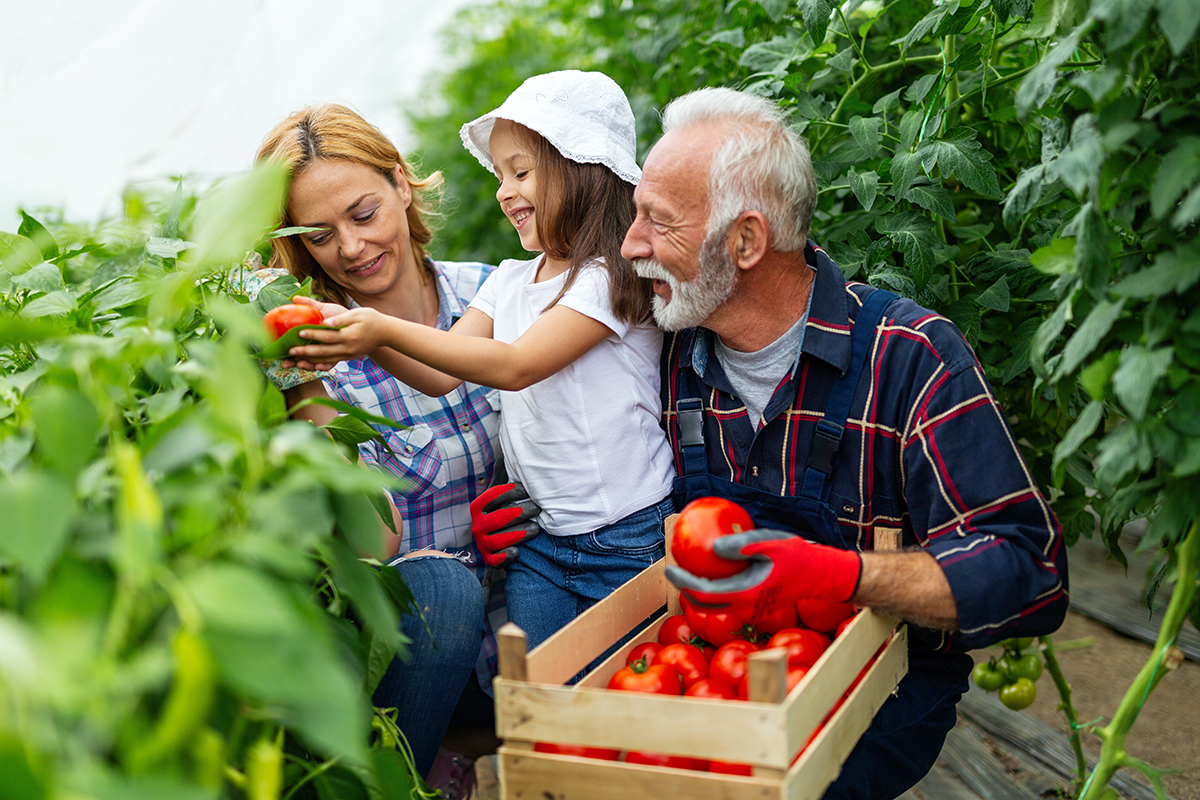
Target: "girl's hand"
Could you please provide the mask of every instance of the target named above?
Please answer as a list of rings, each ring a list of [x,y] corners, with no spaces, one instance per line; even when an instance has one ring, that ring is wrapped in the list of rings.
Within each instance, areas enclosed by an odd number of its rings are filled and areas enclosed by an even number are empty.
[[[385,342],[385,320],[383,315],[374,309],[362,308],[349,309],[333,303],[325,303],[298,296],[297,302],[317,308],[324,317],[323,324],[338,330],[308,329],[300,332],[301,338],[311,340],[313,344],[290,348],[289,354],[298,367],[322,370],[330,369],[336,362],[361,358]]]

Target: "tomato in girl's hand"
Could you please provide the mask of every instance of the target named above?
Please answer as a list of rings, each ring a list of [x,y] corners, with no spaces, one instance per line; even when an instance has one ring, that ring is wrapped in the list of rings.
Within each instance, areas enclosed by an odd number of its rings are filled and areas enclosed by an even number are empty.
[[[319,325],[323,323],[323,317],[320,311],[314,307],[295,304],[283,304],[269,310],[263,317],[263,323],[264,327],[273,340],[279,339],[291,328],[302,325]]]
[[[653,662],[656,654],[662,649],[663,645],[657,642],[645,642],[634,647],[627,656],[627,665],[632,665],[636,662],[640,661],[644,661],[647,665]]]
[[[535,752],[539,752],[615,761],[620,759],[620,750],[613,749],[541,742],[536,742],[534,748]]]
[[[704,678],[691,685],[685,692],[685,696],[715,699],[737,699],[737,693],[733,686],[718,678]]]
[[[664,646],[653,657],[651,664],[661,664],[671,667],[677,671],[681,677],[685,691],[697,682],[707,677],[708,673],[708,660],[704,654],[698,647],[689,644],[675,643]]]
[[[750,516],[742,507],[731,501],[715,497],[702,497],[688,503],[680,512],[675,524],[671,547],[671,554],[680,567],[697,576],[715,579],[729,577],[743,571],[748,565],[747,561],[725,559],[715,554],[712,547],[715,540],[721,536],[753,529],[754,525]]]
[[[766,649],[779,648],[785,648],[787,652],[787,662],[789,667],[812,667],[830,644],[829,637],[817,631],[798,628],[791,628],[782,630],[773,635],[767,644]]]
[[[834,632],[840,623],[857,613],[857,609],[853,604],[822,600],[810,599],[804,599],[796,602],[796,608],[800,621],[804,626],[818,631],[827,632]]]
[[[642,751],[629,751],[624,759],[628,763],[693,770],[705,771],[708,767],[708,762],[702,759],[672,755],[653,753]]]

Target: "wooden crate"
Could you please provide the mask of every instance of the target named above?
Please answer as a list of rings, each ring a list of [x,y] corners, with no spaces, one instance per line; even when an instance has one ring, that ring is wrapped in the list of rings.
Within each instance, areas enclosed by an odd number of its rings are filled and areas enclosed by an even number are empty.
[[[665,617],[679,611],[678,591],[665,579],[666,559],[653,565],[527,654],[523,631],[510,623],[500,630],[500,676],[494,681],[498,735],[505,741],[499,750],[501,797],[505,800],[659,800],[682,797],[692,800],[817,800],[838,774],[841,765],[907,669],[907,630],[896,620],[868,609],[861,611],[790,694],[786,692],[786,662],[782,651],[754,653],[748,663],[750,702],[655,695],[606,690],[607,682],[635,645],[655,639]],[[534,752],[536,741],[655,752],[754,765],[754,776],[735,776]],[[563,685],[652,614],[653,622],[574,686]],[[856,678],[869,665],[865,675],[800,756],[791,761]]]

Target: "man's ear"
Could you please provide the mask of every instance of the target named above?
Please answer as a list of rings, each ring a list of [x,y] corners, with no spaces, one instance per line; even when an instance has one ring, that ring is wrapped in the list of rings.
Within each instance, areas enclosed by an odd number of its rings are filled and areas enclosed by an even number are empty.
[[[735,264],[741,269],[747,269],[756,265],[766,254],[769,243],[769,227],[764,215],[760,211],[752,210],[742,213],[730,227],[727,242]]]

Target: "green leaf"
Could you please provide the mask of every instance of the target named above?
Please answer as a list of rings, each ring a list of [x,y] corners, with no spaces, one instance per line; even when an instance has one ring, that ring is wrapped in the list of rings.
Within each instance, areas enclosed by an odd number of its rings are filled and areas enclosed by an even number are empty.
[[[1089,0],[1034,0],[1033,20],[1026,30],[1027,35],[1037,38],[1046,38],[1071,29],[1078,21],[1083,19],[1088,10]]]
[[[1104,0],[1093,4],[1092,13],[1098,18],[1106,21],[1105,47],[1108,52],[1115,52],[1128,44],[1139,34],[1144,26],[1150,10],[1156,0]]]
[[[1043,322],[1039,327],[1030,351],[1030,363],[1038,377],[1046,377],[1045,355],[1064,330],[1067,321],[1072,313],[1072,299],[1070,295],[1061,301],[1054,313]]]
[[[785,76],[799,49],[799,38],[793,34],[783,36],[775,36],[771,40],[752,45],[743,52],[739,60],[739,64],[754,73],[769,73],[778,77]]]
[[[29,239],[23,236],[0,232],[0,266],[13,275],[20,275],[42,262],[39,248]]]
[[[824,41],[834,6],[833,0],[799,0],[798,5],[805,26],[814,44],[818,46]]]
[[[1068,35],[1056,42],[1022,81],[1016,96],[1016,105],[1019,116],[1025,117],[1032,108],[1042,106],[1053,93],[1058,81],[1058,68],[1069,59],[1078,47],[1082,36],[1090,30],[1092,23],[1089,21],[1076,28]]]
[[[363,494],[353,494],[333,493],[331,500],[338,527],[358,551],[376,556],[381,555],[382,538],[379,519],[373,506]]]
[[[198,207],[193,232],[196,246],[186,252],[185,260],[200,270],[217,268],[230,263],[239,262],[258,240],[279,223],[288,179],[288,170],[283,164],[266,160],[238,179],[220,185],[203,198]]]
[[[877,197],[879,178],[876,172],[858,173],[852,168],[848,174],[850,188],[865,211],[870,211]]]
[[[904,99],[916,104],[920,104],[941,76],[939,72],[924,75],[912,83],[907,89],[904,94]]]
[[[1081,371],[1079,379],[1080,385],[1094,400],[1104,400],[1106,388],[1119,363],[1120,351],[1114,350],[1108,352]]]
[[[1033,13],[1033,0],[992,0],[992,6],[996,11],[1002,24],[1006,23],[1011,19],[1029,19]]]
[[[905,112],[900,121],[898,127],[900,135],[900,143],[896,150],[897,155],[902,152],[910,151],[920,132],[923,118],[923,114],[919,108],[912,108]]]
[[[73,483],[77,475],[91,459],[97,448],[97,438],[101,431],[99,414],[91,401],[82,393],[51,384],[42,388],[31,400],[29,405],[36,432],[36,449],[45,464],[56,471],[69,483]]]
[[[718,43],[730,45],[739,50],[745,48],[745,36],[743,28],[738,27],[717,32],[713,34],[706,40],[706,44],[714,44]]]
[[[933,250],[940,243],[933,231],[931,221],[915,211],[906,211],[899,214],[879,218],[876,222],[876,230],[889,236],[894,245],[905,256],[905,265],[912,275],[913,280],[918,289],[923,287],[931,277],[934,264]]]
[[[1105,337],[1123,310],[1125,302],[1123,298],[1115,303],[1105,300],[1098,303],[1091,311],[1068,341],[1063,351],[1063,357],[1052,377],[1052,381],[1071,374],[1089,356]]]
[[[37,220],[21,209],[20,214],[22,220],[17,232],[19,236],[23,236],[32,241],[39,250],[43,260],[49,261],[59,256],[59,246],[51,233]]]
[[[280,228],[270,232],[265,238],[268,240],[272,240],[298,234],[327,230],[326,228],[316,227],[293,226],[291,227]]]
[[[313,329],[328,330],[337,330],[325,325],[317,325],[305,324],[295,326],[284,333],[284,335],[269,343],[255,354],[257,358],[264,360],[280,360],[288,357],[290,348],[314,343],[311,340],[304,339],[299,336],[301,331]]]
[[[308,627],[299,614],[285,587],[266,574],[241,565],[225,562],[208,562],[183,579],[183,586],[202,617],[206,625],[223,632],[266,636],[275,635],[287,637],[303,635]]]
[[[1145,435],[1141,432],[1136,424],[1126,421],[1103,438],[1098,447],[1098,454],[1096,460],[1096,477],[1102,491],[1112,491],[1130,472],[1139,473],[1148,470],[1153,460],[1153,452]]]
[[[340,415],[320,427],[327,432],[334,441],[355,446],[359,444],[379,437],[379,432],[365,422],[349,415]]]
[[[899,109],[899,97],[904,88],[902,87],[882,97],[876,101],[872,109],[872,113],[877,114],[891,114]]]
[[[44,295],[35,299],[24,306],[21,311],[21,316],[30,319],[40,318],[50,316],[61,317],[66,315],[78,307],[75,297],[69,291],[63,290]]]
[[[906,35],[902,41],[901,50],[902,55],[907,54],[908,50],[918,43],[933,31],[951,8],[957,8],[958,3],[947,3],[935,7],[922,18]],[[920,102],[920,98],[913,101]],[[924,90],[928,92],[928,87]]]
[[[1138,344],[1124,349],[1121,353],[1119,366],[1112,378],[1115,395],[1132,418],[1139,421],[1144,419],[1156,384],[1166,373],[1173,360],[1173,348],[1167,347],[1150,350]]]
[[[57,476],[47,472],[28,470],[9,476],[0,476],[0,504],[4,517],[4,535],[0,537],[0,553],[7,557],[35,584],[40,584],[63,549],[75,514],[75,503],[70,486]]]
[[[1053,240],[1050,244],[1035,251],[1029,257],[1030,263],[1041,272],[1050,275],[1066,275],[1073,274],[1076,268],[1075,253],[1075,240],[1071,238]]]
[[[1010,231],[1016,229],[1027,214],[1038,205],[1042,195],[1046,169],[1044,165],[1038,165],[1033,167],[1026,168],[1021,171],[1013,188],[1005,199],[1003,209],[1003,222]]]
[[[339,589],[347,595],[358,611],[358,619],[378,637],[394,653],[401,646],[401,636],[398,629],[399,618],[395,608],[386,595],[372,568],[361,562],[347,544],[337,539],[329,539],[322,545],[322,549],[333,569],[334,579]]]
[[[992,156],[976,139],[976,133],[972,128],[960,127],[952,130],[944,137],[937,139],[926,139],[919,147],[917,153],[928,170],[932,170],[935,163],[941,170],[944,177],[956,176],[968,187],[986,196],[999,199],[1001,195],[995,170],[990,163]]]
[[[1158,25],[1175,55],[1180,56],[1195,34],[1200,20],[1193,0],[1156,0],[1155,4],[1158,9]]]
[[[977,303],[986,308],[1001,312],[1008,312],[1010,305],[1010,293],[1007,279],[1003,276],[990,287],[975,298]]]
[[[56,265],[47,262],[43,262],[15,278],[12,283],[31,292],[51,293],[65,288],[62,275],[59,269]]]
[[[1182,294],[1200,280],[1200,242],[1193,241],[1167,252],[1160,252],[1155,262],[1149,267],[1130,275],[1113,286],[1110,290],[1118,296],[1137,298],[1149,298],[1163,296],[1171,293]]]
[[[1047,165],[1047,178],[1058,177],[1079,197],[1083,197],[1090,186],[1098,181],[1103,155],[1102,143],[1096,125],[1095,118],[1089,114],[1083,114],[1073,123],[1070,144],[1059,157]]]
[[[150,254],[158,256],[162,258],[173,259],[177,258],[179,253],[185,250],[196,246],[194,243],[175,238],[150,237],[146,245],[146,249]]]
[[[1084,409],[1063,438],[1055,448],[1053,456],[1052,469],[1056,469],[1060,463],[1075,453],[1092,434],[1104,416],[1104,403],[1093,399]]]
[[[1193,187],[1172,217],[1171,224],[1176,228],[1181,229],[1186,227],[1200,217],[1200,187]]]
[[[952,200],[943,186],[939,183],[918,182],[911,186],[904,194],[902,199],[909,200],[934,213],[949,220],[954,221],[957,217]]]
[[[921,158],[915,153],[900,150],[895,153],[890,162],[890,174],[893,186],[893,195],[899,198],[903,198],[918,175],[922,173]]]
[[[882,120],[876,117],[866,118],[855,116],[849,120],[849,129],[853,137],[863,151],[863,158],[868,159],[874,158],[880,147],[880,129]]]
[[[358,407],[327,397],[309,398],[297,404],[289,410],[293,412],[308,405],[320,405],[335,409],[343,414],[349,415],[371,424],[405,430],[408,426],[391,419],[377,415],[371,414]]]
[[[1040,318],[1034,317],[1023,321],[1014,333],[1011,349],[1011,353],[1001,377],[1001,383],[1007,383],[1027,371],[1031,363],[1030,355],[1038,331],[1042,322]]]
[[[1077,269],[1084,285],[1097,294],[1102,293],[1108,283],[1110,263],[1109,234],[1107,222],[1094,204],[1088,202],[1080,211],[1078,215],[1079,224],[1075,252]]]

